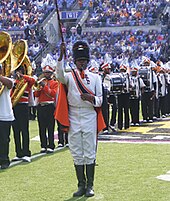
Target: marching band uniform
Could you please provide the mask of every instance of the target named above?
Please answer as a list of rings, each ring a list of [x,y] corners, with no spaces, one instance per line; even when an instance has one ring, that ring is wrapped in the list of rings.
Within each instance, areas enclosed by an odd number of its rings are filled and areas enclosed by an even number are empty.
[[[64,74],[63,64],[62,60],[65,48],[64,44],[61,44],[61,51],[60,56],[58,60],[57,71],[57,76],[59,81],[67,86],[67,98],[69,109],[69,120],[70,124],[68,136],[70,150],[73,157],[78,183],[78,191],[73,194],[74,197],[84,195],[88,197],[94,196],[93,186],[95,166],[96,154],[97,115],[97,114],[94,108],[96,107],[100,107],[102,103],[102,85],[100,76],[91,72],[87,69],[87,64],[89,61],[89,48],[87,44],[82,41],[77,41],[73,46],[73,57],[77,68],[71,72]],[[82,92],[79,87],[81,86],[90,93]],[[86,176],[85,173],[85,165],[86,167]],[[78,83],[82,85],[78,87]]]
[[[159,114],[161,114],[161,117],[166,117],[166,109],[167,105],[166,102],[167,104],[166,100],[167,96],[166,98],[167,92],[167,83],[164,71],[162,70],[164,69],[161,69],[159,75],[161,86],[159,96],[160,94],[159,99]]]
[[[28,100],[31,89],[35,82],[35,79],[27,75],[24,75],[24,67],[20,66],[16,71],[16,74],[19,73],[19,78],[21,77],[23,78],[25,83],[28,83],[28,85],[24,92],[24,93],[20,98],[18,102],[13,108],[15,119],[12,125],[13,130],[14,134],[14,138],[15,146],[16,156],[13,160],[13,161],[22,160],[26,162],[31,162],[30,155],[31,157],[31,152],[29,148],[30,139],[29,138],[29,113]],[[11,98],[16,89],[17,84],[20,82],[20,81],[17,76],[17,78],[15,80],[14,86],[12,89],[11,94]]]
[[[131,84],[130,80],[129,75],[126,71],[127,70],[126,66],[122,65],[120,67],[120,71],[125,80],[125,87],[123,91],[122,93],[121,91],[121,93],[117,95],[118,107],[118,129],[121,130],[122,130],[123,126],[123,121],[124,123],[124,128],[127,129],[128,129],[130,124],[129,111],[129,98],[130,96],[129,89],[131,85]],[[123,111],[124,113],[124,122],[123,119]]]
[[[159,109],[159,102],[160,90],[161,84],[159,74],[157,72],[157,68],[154,68],[154,69],[156,76],[156,83],[155,94],[154,101],[153,106],[154,104],[153,117],[155,119],[160,118]]]
[[[168,105],[167,103],[167,109],[166,107],[167,111],[166,113],[170,116],[170,103],[169,105],[170,101],[170,73],[168,73],[170,72],[166,73],[167,85],[167,93],[168,91],[167,96],[167,101]]]
[[[145,85],[142,79],[142,78],[139,77],[137,73],[138,69],[134,68],[130,71],[132,72],[131,78],[132,84],[132,89],[130,91],[130,107],[131,121],[131,125],[139,125],[139,112],[140,106],[139,108],[140,101],[140,97],[143,92]]]
[[[148,76],[148,81],[147,81],[149,85],[144,84],[146,85],[146,86],[144,90],[144,92],[141,97],[142,114],[143,118],[143,122],[148,122],[146,121],[153,122],[153,113],[154,101],[156,86],[156,75],[155,73],[150,66],[150,63],[146,62],[145,64],[148,69],[149,67]]]
[[[4,90],[3,90],[1,95],[0,96],[0,136],[0,163],[1,169],[6,169],[10,165],[9,154],[9,148],[10,136],[10,132],[11,124],[14,119],[14,115],[13,113],[11,101],[10,96],[10,89],[11,89],[13,84],[12,80],[6,77],[2,76],[0,76],[0,81],[4,86]]]
[[[104,79],[107,74],[111,74],[110,73],[111,68],[109,64],[108,63],[103,65],[102,66],[103,74],[101,75],[102,77],[102,91],[103,95],[102,110],[103,117],[106,125],[106,128],[104,129],[104,133],[108,133],[109,121],[109,105],[108,101],[109,91],[108,86],[106,86],[105,82],[104,84]]]
[[[41,153],[45,153],[45,152],[49,153],[53,153],[54,151],[55,146],[54,141],[54,132],[55,122],[54,115],[55,107],[56,95],[58,88],[58,82],[52,79],[51,77],[53,73],[53,69],[50,66],[46,65],[43,69],[44,77],[40,83],[39,82],[40,87],[41,88],[36,91],[35,90],[35,95],[38,99],[37,112],[37,116],[39,129],[39,133],[41,145]],[[48,137],[47,139],[46,132],[47,130],[48,132]]]

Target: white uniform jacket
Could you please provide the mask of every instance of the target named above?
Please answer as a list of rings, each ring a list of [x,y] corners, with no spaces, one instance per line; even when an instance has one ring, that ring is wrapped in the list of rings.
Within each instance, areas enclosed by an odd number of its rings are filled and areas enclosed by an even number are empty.
[[[64,61],[59,61],[57,65],[57,70],[56,68],[57,73],[56,78],[62,83],[66,85],[68,90],[67,97],[69,108],[69,118],[70,124],[69,133],[68,137],[70,150],[74,159],[74,163],[77,165],[88,164],[94,163],[96,156],[96,145],[97,123],[97,114],[93,107],[100,107],[102,104],[102,84],[100,76],[89,71],[85,70],[85,79],[80,78],[87,89],[91,91],[95,96],[95,100],[93,104],[88,101],[83,101],[80,96],[80,93],[76,85],[76,83],[71,72],[65,73],[64,70]],[[75,71],[79,71],[76,68]]]

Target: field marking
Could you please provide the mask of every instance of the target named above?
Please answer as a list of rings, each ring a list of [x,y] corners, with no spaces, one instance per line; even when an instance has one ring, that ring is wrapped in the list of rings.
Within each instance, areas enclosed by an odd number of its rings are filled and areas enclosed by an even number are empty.
[[[45,153],[38,153],[34,155],[33,155],[30,157],[32,162],[33,159],[39,158],[37,157],[41,157],[47,155],[52,155],[53,153],[49,154]],[[10,167],[17,165],[21,163],[26,164],[30,164],[27,162],[25,162],[21,160],[19,161],[11,161],[9,168]],[[60,148],[55,148],[54,151],[54,153],[57,152],[63,149],[69,149],[65,147],[58,147]]]
[[[166,174],[155,177],[160,180],[166,181],[170,181],[170,172],[169,170]]]
[[[119,143],[124,144],[122,143],[129,144],[127,143],[132,144],[170,144],[170,141],[155,141],[149,140],[151,141],[147,140],[99,140],[99,142],[106,143]]]

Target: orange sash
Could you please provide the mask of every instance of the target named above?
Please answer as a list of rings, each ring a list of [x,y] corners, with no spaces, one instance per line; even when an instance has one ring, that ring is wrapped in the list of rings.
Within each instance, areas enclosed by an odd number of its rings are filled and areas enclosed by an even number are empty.
[[[73,69],[72,70],[72,74],[75,81],[76,85],[78,89],[81,94],[86,93],[93,95],[94,95],[93,92],[92,92],[88,89],[86,87],[82,82],[77,72]],[[105,124],[102,112],[102,108],[100,107],[94,107],[95,110],[97,114],[97,131],[98,133],[104,129],[105,127],[106,129],[106,124]]]

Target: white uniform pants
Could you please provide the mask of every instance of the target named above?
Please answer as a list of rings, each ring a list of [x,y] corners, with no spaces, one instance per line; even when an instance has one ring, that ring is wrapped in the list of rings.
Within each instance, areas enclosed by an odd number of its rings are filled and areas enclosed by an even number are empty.
[[[96,156],[96,149],[97,129],[97,114],[93,107],[86,108],[76,107],[71,107],[70,105],[69,109],[69,113],[70,127],[68,135],[69,145],[70,150],[74,160],[74,164],[77,165],[91,164],[95,162]]]

